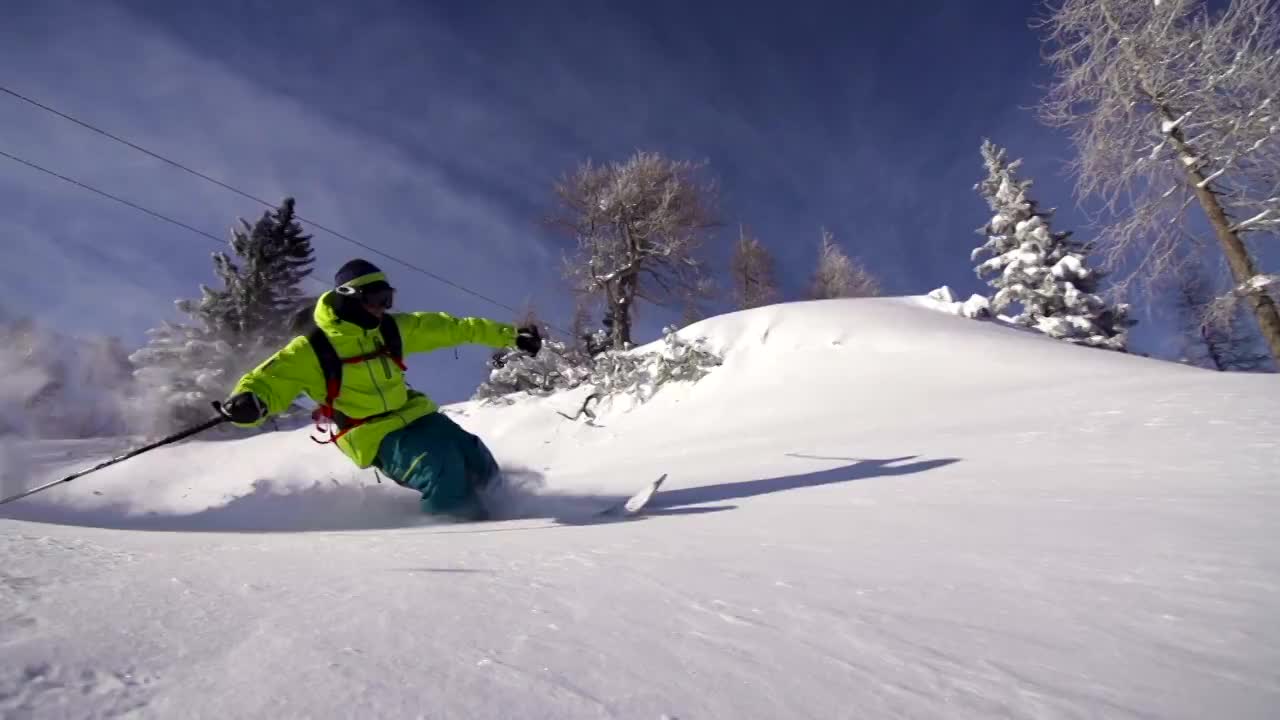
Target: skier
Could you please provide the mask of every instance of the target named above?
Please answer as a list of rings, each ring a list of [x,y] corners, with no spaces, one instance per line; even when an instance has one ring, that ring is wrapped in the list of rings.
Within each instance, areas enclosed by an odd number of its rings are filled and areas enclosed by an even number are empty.
[[[321,295],[313,311],[315,329],[295,339],[240,380],[222,408],[231,423],[250,428],[287,409],[301,392],[320,404],[314,416],[327,437],[317,442],[334,444],[360,468],[375,467],[397,483],[420,491],[422,511],[472,521],[487,516],[476,492],[495,478],[500,468],[483,442],[444,415],[430,398],[406,385],[403,355],[468,344],[517,349],[536,355],[542,346],[537,326],[520,327],[481,318],[456,318],[442,312],[389,313],[395,292],[382,271],[366,260],[354,259],[343,265],[335,275],[335,289]]]

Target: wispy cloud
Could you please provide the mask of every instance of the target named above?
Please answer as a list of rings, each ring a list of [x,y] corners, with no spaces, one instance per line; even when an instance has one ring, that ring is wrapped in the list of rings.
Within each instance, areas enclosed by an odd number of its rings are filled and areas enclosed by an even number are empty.
[[[538,275],[552,261],[551,251],[503,203],[458,186],[438,164],[409,157],[401,148],[265,88],[190,50],[165,31],[111,7],[56,3],[6,26],[0,44],[7,85],[264,197],[297,196],[302,213],[463,284],[499,293],[516,306],[524,297],[548,294]],[[212,243],[6,161],[0,168],[0,204],[7,255],[22,260],[0,268],[5,285],[22,289],[17,306],[66,331],[121,333],[137,342],[142,330],[170,314],[173,297],[197,295],[196,283],[211,281],[208,253],[217,249]],[[0,143],[28,159],[223,236],[236,216],[256,217],[260,207],[29,106],[6,97],[0,104]],[[506,313],[373,256],[397,277],[405,306],[502,316]],[[346,257],[370,254],[317,231],[318,273],[325,281]]]
[[[115,5],[20,0],[0,30],[0,65],[5,83],[269,199],[294,194],[301,213],[513,305],[536,299],[551,316],[565,317],[570,302],[558,286],[558,258],[569,244],[537,223],[550,206],[552,180],[584,158],[614,160],[646,147],[709,161],[722,183],[727,236],[745,221],[777,249],[787,284],[803,287],[824,224],[883,276],[890,292],[923,292],[946,282],[963,291],[976,283],[966,260],[985,211],[970,188],[981,172],[976,149],[983,134],[1031,156],[1059,142],[1017,107],[1032,101],[1039,68],[1024,2],[993,2],[979,19],[965,6],[858,8],[832,2],[786,15],[736,4],[600,4],[571,8],[474,3],[446,8],[388,0],[360,4],[227,2],[195,4],[126,0]],[[66,330],[109,329],[135,339],[177,295],[191,295],[209,276],[206,241],[0,161],[0,205],[5,241],[67,281],[41,285],[29,268],[0,267],[0,280],[23,288],[27,304]],[[250,203],[20,103],[0,97],[0,145],[221,235],[234,217],[261,212]],[[502,316],[505,312],[385,262],[403,288],[404,306]],[[432,382],[456,399],[475,385],[477,352],[464,353],[467,363],[430,359]],[[318,231],[319,275],[362,252]],[[646,310],[640,329],[652,334],[665,317]]]

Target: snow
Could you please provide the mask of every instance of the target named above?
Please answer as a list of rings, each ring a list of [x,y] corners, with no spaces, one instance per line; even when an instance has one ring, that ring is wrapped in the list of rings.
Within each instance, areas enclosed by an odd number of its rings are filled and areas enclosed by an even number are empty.
[[[1280,219],[1274,220],[1270,219],[1276,212],[1272,209],[1268,208],[1254,216],[1237,224],[1231,228],[1235,232],[1240,232],[1252,229],[1257,226],[1267,226],[1280,224]]]
[[[954,316],[934,299],[918,297],[788,303],[707,319],[683,331],[722,352],[726,361],[698,382],[666,385],[645,403],[600,403],[594,425],[562,419],[580,405],[587,388],[503,406],[454,405],[446,411],[487,440],[528,496],[518,505],[539,516],[474,525],[433,523],[417,514],[414,494],[354,468],[298,431],[166,448],[0,508],[0,712],[2,717],[131,717],[726,718],[942,717],[1265,718],[1280,707],[1280,563],[1274,522],[1280,507],[1280,377],[1222,373],[1063,343],[1038,334]],[[3,446],[7,493],[108,456],[120,447],[66,441]],[[580,513],[598,495],[624,495],[665,472],[671,473],[647,517],[594,523]]]
[[[1242,295],[1269,292],[1272,287],[1280,287],[1280,274],[1271,273],[1273,274],[1256,274],[1247,281],[1236,288],[1235,292]]]
[[[1160,130],[1162,134],[1170,134],[1182,126],[1185,120],[1189,118],[1190,113],[1185,113],[1175,120],[1166,119],[1161,121]]]
[[[1280,285],[1280,274],[1260,274],[1254,276],[1247,284],[1250,291],[1262,291],[1273,286]]]
[[[987,318],[991,316],[988,299],[978,294],[972,294],[968,300],[962,301],[956,300],[950,287],[945,285],[930,292],[926,297],[925,306],[930,306],[941,311],[968,318]]]

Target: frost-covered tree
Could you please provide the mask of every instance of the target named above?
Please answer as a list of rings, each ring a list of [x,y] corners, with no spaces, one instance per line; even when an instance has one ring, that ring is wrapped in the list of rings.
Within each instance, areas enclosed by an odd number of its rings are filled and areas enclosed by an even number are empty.
[[[1061,0],[1041,25],[1047,29],[1048,60],[1057,76],[1040,108],[1043,120],[1052,125],[1070,128],[1078,153],[1073,164],[1080,198],[1103,200],[1111,219],[1099,237],[1099,247],[1112,267],[1137,259],[1128,279],[1141,278],[1151,290],[1174,272],[1178,244],[1194,232],[1188,223],[1208,222],[1232,274],[1237,291],[1227,299],[1243,298],[1254,316],[1272,356],[1280,362],[1280,315],[1275,298],[1258,288],[1261,272],[1248,244],[1249,237],[1275,236],[1280,227],[1280,17],[1277,0],[1232,0],[1218,11],[1200,0]]]
[[[601,396],[627,395],[646,403],[663,385],[679,381],[696,382],[722,364],[723,358],[708,346],[705,338],[685,339],[673,325],[663,329],[662,349],[648,352],[609,351],[595,358],[589,381]]]
[[[219,289],[201,285],[202,298],[178,300],[175,305],[190,320],[183,323],[166,322],[149,332],[148,345],[130,356],[137,369],[134,376],[151,391],[160,430],[208,417],[210,402],[224,398],[240,375],[257,364],[295,334],[300,309],[307,300],[300,283],[310,273],[313,256],[309,235],[304,234],[295,216],[293,198],[286,198],[278,208],[267,212],[252,226],[244,220],[233,230],[230,245],[235,257],[223,252],[213,254],[214,271],[221,282]]]
[[[1108,305],[1096,292],[1103,273],[1086,265],[1086,248],[1072,241],[1068,232],[1054,232],[1050,226],[1052,211],[1042,211],[1027,193],[1033,181],[1016,177],[1022,160],[1008,161],[1005,150],[984,139],[980,150],[988,176],[975,186],[994,214],[978,232],[988,240],[971,254],[974,261],[985,254],[990,257],[974,269],[996,291],[990,302],[990,312],[999,314],[1015,303],[1022,310],[1012,318],[1014,323],[1038,329],[1054,337],[1075,343],[1124,351],[1130,322],[1127,304]]]
[[[295,200],[290,197],[284,199],[279,207],[264,213],[260,219],[252,225],[240,218],[240,228],[233,230],[231,243],[233,251],[240,260],[240,268],[229,273],[238,279],[240,292],[232,298],[244,333],[252,333],[257,329],[270,333],[279,332],[281,320],[313,302],[302,290],[302,282],[311,273],[314,257],[310,235],[305,233],[296,217]],[[222,262],[229,264],[229,260],[222,254]],[[225,278],[228,274],[218,273]]]
[[[777,301],[779,297],[778,285],[775,276],[775,262],[772,255],[759,238],[753,235],[745,228],[740,226],[739,238],[734,247],[730,268],[732,283],[732,299],[737,309],[746,309],[768,305]]]
[[[1201,263],[1189,262],[1182,266],[1172,285],[1173,306],[1182,330],[1182,362],[1220,371],[1257,371],[1269,369],[1272,364],[1259,338],[1238,303],[1225,315],[1216,307],[1215,298],[1217,294],[1213,280]]]
[[[598,298],[611,314],[613,347],[624,348],[632,344],[632,319],[638,299],[665,307],[684,307],[692,300],[706,294],[708,271],[697,253],[715,226],[715,186],[697,179],[702,166],[686,161],[675,161],[660,154],[639,152],[626,161],[597,166],[587,161],[554,185],[560,208],[551,223],[575,237],[579,249],[565,264],[565,274],[576,292]]]
[[[609,349],[612,344],[612,320],[608,313],[604,313],[601,326],[593,326],[590,319],[593,308],[589,302],[583,302],[581,297],[577,304],[570,329],[575,343],[573,349],[589,357],[593,357]]]
[[[566,343],[545,338],[537,356],[532,356],[522,350],[514,349],[499,352],[491,359],[489,378],[476,389],[474,399],[493,400],[521,392],[533,395],[547,395],[557,391],[576,387],[591,378],[592,360]]]
[[[675,327],[666,327],[661,349],[645,352],[609,349],[589,359],[558,341],[546,341],[536,357],[515,349],[505,353],[501,362],[494,366],[488,379],[477,388],[472,399],[507,404],[516,393],[543,396],[589,384],[599,399],[626,394],[644,403],[665,384],[678,381],[696,382],[722,363],[722,357],[707,346],[705,339],[686,340],[679,335]]]
[[[810,299],[820,299],[874,297],[880,294],[879,282],[856,260],[849,257],[836,241],[832,233],[822,228],[817,262],[810,287]]]

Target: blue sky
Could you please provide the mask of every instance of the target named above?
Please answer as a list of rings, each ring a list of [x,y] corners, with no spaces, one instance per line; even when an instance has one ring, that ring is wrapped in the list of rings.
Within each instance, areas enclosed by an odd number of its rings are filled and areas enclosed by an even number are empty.
[[[551,321],[565,325],[572,305],[559,280],[559,257],[570,245],[538,224],[551,207],[551,182],[583,159],[618,160],[641,148],[706,162],[721,186],[725,241],[745,222],[775,251],[789,293],[803,289],[823,225],[882,278],[888,294],[921,294],[945,283],[966,294],[980,289],[968,257],[988,210],[971,187],[983,175],[977,147],[985,135],[1023,157],[1042,204],[1057,207],[1062,228],[1083,226],[1061,166],[1071,150],[1061,135],[1038,124],[1029,110],[1046,78],[1028,19],[1038,6],[1025,0],[888,3],[495,3],[228,1],[218,2],[8,0],[0,35],[0,83],[266,198],[294,195],[303,214],[516,307],[532,300]],[[9,260],[0,267],[9,309],[38,315],[63,331],[116,333],[133,343],[211,276],[210,242],[0,158],[0,230]],[[143,204],[222,237],[237,217],[256,217],[263,208],[9,97],[0,95],[0,148]],[[402,289],[400,307],[507,318],[509,313],[371,255]],[[415,382],[445,401],[467,396],[480,376],[481,350],[415,362]],[[326,282],[345,259],[367,253],[316,230],[317,277]],[[638,325],[640,340],[651,339],[669,315],[645,309]]]

